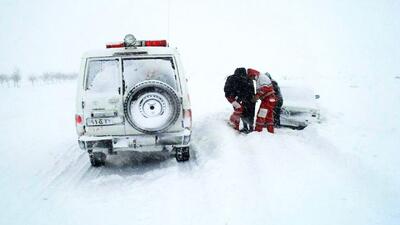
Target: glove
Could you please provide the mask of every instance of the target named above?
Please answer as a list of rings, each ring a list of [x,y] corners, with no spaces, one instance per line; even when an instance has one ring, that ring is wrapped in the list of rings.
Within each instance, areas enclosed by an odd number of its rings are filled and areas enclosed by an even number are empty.
[[[225,98],[227,99],[229,103],[231,103],[235,101],[235,97],[231,96]]]
[[[275,103],[277,100],[275,96],[270,96],[272,97],[269,97],[268,101],[271,103]]]
[[[237,101],[234,101],[231,103],[235,110],[238,110],[239,108],[243,108],[242,107]]]
[[[267,97],[269,107],[273,110],[275,108],[277,101],[277,99],[275,95],[272,95]]]
[[[241,107],[236,109],[235,108],[233,115],[240,116],[242,115],[243,111],[243,107]]]
[[[259,100],[259,96],[257,95],[256,95],[252,98],[252,102],[255,103]]]

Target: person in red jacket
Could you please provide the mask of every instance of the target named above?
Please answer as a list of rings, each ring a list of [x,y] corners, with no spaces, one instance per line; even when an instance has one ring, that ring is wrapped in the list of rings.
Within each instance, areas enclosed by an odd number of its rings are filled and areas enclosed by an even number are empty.
[[[257,115],[255,131],[261,132],[266,125],[268,132],[274,133],[274,108],[276,103],[276,99],[274,90],[270,79],[266,74],[262,74],[258,71],[254,69],[247,69],[247,74],[249,78],[256,81],[256,94],[253,99],[254,103],[261,99],[261,104]]]

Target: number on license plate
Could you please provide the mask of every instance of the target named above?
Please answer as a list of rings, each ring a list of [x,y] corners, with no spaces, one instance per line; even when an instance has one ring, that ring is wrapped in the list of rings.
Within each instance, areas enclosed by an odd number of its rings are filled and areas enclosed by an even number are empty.
[[[107,118],[97,118],[95,119],[88,119],[87,122],[89,126],[95,126],[108,125],[112,124],[112,120]]]

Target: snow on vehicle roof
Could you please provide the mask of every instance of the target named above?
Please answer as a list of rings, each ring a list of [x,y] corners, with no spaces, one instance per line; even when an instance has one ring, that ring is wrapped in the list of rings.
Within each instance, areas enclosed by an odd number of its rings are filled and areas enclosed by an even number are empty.
[[[280,87],[283,96],[284,106],[289,106],[292,108],[296,108],[300,110],[303,109],[312,109],[316,110],[320,107],[317,106],[317,101],[315,98],[315,94],[313,90],[309,88],[305,87],[283,85]]]
[[[167,47],[138,47],[136,48],[107,48],[99,50],[94,50],[86,52],[83,55],[84,58],[95,57],[106,57],[115,56],[115,54],[121,53],[121,55],[125,53],[125,54],[130,53],[146,52],[147,53],[142,55],[158,55],[156,54],[165,55],[174,55],[179,54],[177,50],[177,48]]]

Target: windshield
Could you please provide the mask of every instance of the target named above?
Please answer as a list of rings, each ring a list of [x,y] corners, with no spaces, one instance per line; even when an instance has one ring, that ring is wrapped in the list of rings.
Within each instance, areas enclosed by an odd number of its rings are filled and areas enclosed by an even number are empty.
[[[117,92],[120,85],[119,60],[117,59],[108,59],[106,60],[90,60],[88,63],[87,75],[86,86],[86,90],[94,92],[108,93],[109,92]]]
[[[164,57],[162,58],[137,58],[123,59],[123,73],[126,85],[130,87],[147,80],[156,80],[161,81],[167,84],[176,90],[177,88],[177,84],[173,61],[172,57]]]

